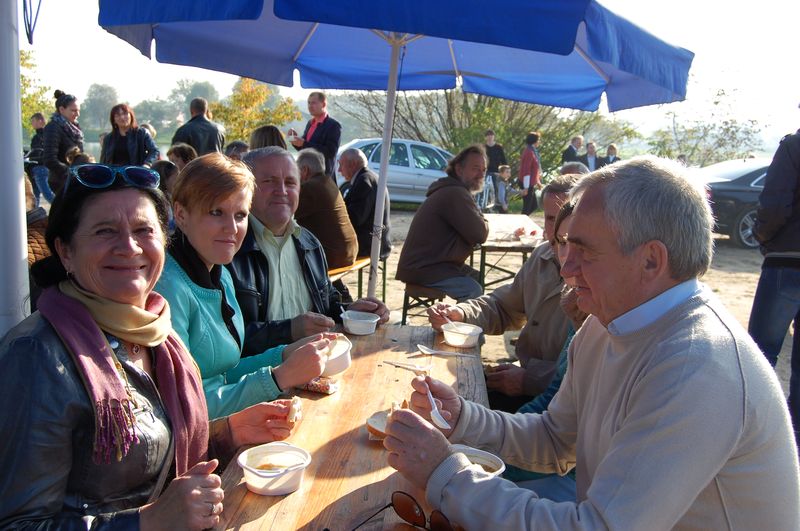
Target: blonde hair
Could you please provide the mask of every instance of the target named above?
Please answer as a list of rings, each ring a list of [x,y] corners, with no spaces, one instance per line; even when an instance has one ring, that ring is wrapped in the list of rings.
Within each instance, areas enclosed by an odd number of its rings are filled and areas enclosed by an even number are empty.
[[[188,210],[192,211],[196,209],[207,210],[213,207],[216,202],[226,199],[238,191],[247,190],[252,198],[255,187],[255,180],[253,174],[241,161],[233,160],[217,152],[212,152],[191,161],[182,169],[176,178],[172,196],[173,203],[178,203]]]

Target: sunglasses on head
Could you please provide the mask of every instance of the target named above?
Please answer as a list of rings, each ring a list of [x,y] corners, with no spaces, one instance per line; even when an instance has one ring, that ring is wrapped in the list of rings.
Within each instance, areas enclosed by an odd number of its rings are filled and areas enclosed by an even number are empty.
[[[455,531],[455,527],[450,522],[444,514],[435,509],[431,514],[430,520],[428,520],[422,508],[415,498],[409,494],[401,491],[396,491],[392,493],[391,502],[373,514],[365,520],[353,528],[353,531],[363,526],[373,518],[388,508],[393,507],[396,514],[406,522],[416,527],[422,528],[431,531]]]
[[[160,180],[159,174],[154,170],[138,166],[111,166],[103,164],[86,164],[70,168],[70,174],[82,185],[89,188],[99,189],[106,188],[112,185],[118,176],[122,176],[125,182],[132,186],[140,188],[157,188]],[[65,184],[65,192],[69,184],[70,178]]]

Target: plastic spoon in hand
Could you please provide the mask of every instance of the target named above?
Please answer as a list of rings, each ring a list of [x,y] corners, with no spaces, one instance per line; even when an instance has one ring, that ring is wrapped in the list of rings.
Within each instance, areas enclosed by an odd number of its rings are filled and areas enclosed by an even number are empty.
[[[441,414],[431,393],[429,385],[427,388],[427,396],[429,400],[431,407],[431,419],[436,426],[441,429],[450,431],[451,427]]]
[[[416,344],[417,348],[422,354],[431,355],[447,356],[456,357],[476,357],[472,354],[461,353],[455,352],[445,351],[432,349],[426,346],[421,344]]]

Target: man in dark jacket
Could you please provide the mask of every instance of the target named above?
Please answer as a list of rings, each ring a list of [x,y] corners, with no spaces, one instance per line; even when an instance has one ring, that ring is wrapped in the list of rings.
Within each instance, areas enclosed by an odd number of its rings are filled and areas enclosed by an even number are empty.
[[[295,149],[300,150],[307,148],[313,148],[322,153],[325,159],[325,173],[335,181],[335,159],[339,148],[341,133],[341,124],[328,115],[326,97],[323,92],[312,92],[308,98],[308,108],[311,118],[306,125],[303,135],[298,137],[294,129],[288,129],[289,141]]]
[[[562,152],[562,158],[561,160],[562,164],[569,162],[574,162],[579,161],[579,152],[583,144],[583,138],[581,135],[577,135],[572,137],[570,145]]]
[[[792,353],[792,368],[788,400],[796,437],[800,436],[800,130],[794,134],[786,136],[781,142],[768,169],[764,187],[760,195],[756,221],[753,231],[765,257],[750,317],[749,332],[770,363],[775,366],[790,323],[794,320],[794,333]]]
[[[32,163],[29,168],[35,203],[35,207],[39,205],[39,199],[41,195],[51,204],[54,198],[54,193],[50,188],[48,182],[49,173],[47,168],[44,164],[44,129],[46,124],[46,120],[42,113],[37,112],[31,116],[30,121],[35,133],[31,139],[30,150],[27,156],[28,160]]]
[[[297,224],[293,217],[299,203],[300,183],[299,170],[290,153],[280,147],[267,147],[248,152],[243,159],[256,176],[256,186],[247,233],[241,247],[229,266],[245,325],[244,356],[259,354],[271,346],[288,343],[313,334],[331,330],[343,309],[340,296],[327,277],[327,261],[321,245],[315,236]],[[349,305],[349,309],[375,313],[381,316],[381,323],[388,321],[389,312],[383,302],[373,298],[359,300]]]
[[[214,151],[222,152],[224,145],[224,136],[219,125],[211,121],[207,118],[208,108],[208,102],[203,98],[199,97],[193,99],[190,104],[190,112],[192,117],[189,121],[176,130],[172,140],[172,144],[185,143],[192,146],[197,152],[198,157]]]
[[[408,232],[399,260],[396,278],[406,283],[412,283],[439,289],[459,302],[481,296],[483,289],[476,279],[477,273],[464,263],[477,245],[486,241],[489,231],[488,222],[478,209],[471,195],[482,190],[486,173],[487,160],[483,146],[473,145],[463,150],[449,162],[446,170],[447,176],[437,180],[429,187],[426,198],[415,214]]]
[[[378,186],[378,177],[367,166],[367,160],[363,152],[356,148],[350,148],[342,152],[339,161],[339,171],[345,179],[348,185],[343,192],[344,200],[350,220],[357,236],[359,257],[369,257],[371,253],[372,235]],[[390,199],[387,191],[384,203],[383,228],[381,236],[380,259],[388,258],[392,248],[390,230]]]

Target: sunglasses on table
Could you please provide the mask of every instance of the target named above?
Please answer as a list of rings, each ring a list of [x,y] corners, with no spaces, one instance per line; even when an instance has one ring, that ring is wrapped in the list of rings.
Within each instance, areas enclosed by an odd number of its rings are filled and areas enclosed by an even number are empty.
[[[428,520],[422,508],[415,498],[409,494],[401,491],[396,491],[392,493],[391,502],[370,516],[365,520],[353,528],[353,531],[363,526],[372,519],[388,508],[393,507],[396,514],[406,522],[416,527],[422,528],[429,531],[454,531],[461,528],[456,528],[447,518],[444,514],[435,509],[431,514],[430,520]]]
[[[115,181],[120,175],[126,183],[137,188],[157,188],[160,180],[159,174],[154,170],[139,166],[113,166],[102,164],[85,164],[70,168],[70,175],[79,183],[87,188],[100,189],[110,187]],[[64,188],[65,192],[71,180],[67,179]]]

